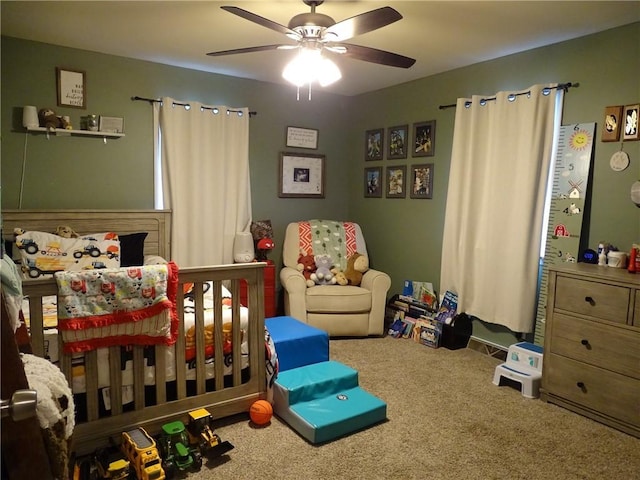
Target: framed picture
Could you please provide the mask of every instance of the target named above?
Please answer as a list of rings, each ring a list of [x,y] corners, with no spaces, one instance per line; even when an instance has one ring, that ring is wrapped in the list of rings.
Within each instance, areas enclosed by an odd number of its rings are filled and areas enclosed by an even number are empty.
[[[324,173],[325,155],[320,155],[304,154],[288,152],[281,152],[280,157],[279,180],[279,197],[284,198],[324,198],[325,172]]]
[[[623,106],[610,106],[605,108],[601,141],[606,142],[619,141],[622,122],[622,116]]]
[[[72,70],[56,67],[57,89],[57,105],[61,107],[66,107],[86,109],[86,84],[84,71]]]
[[[639,103],[634,105],[629,105],[624,107],[623,118],[623,141],[640,140],[640,132],[638,128],[638,117],[640,113],[640,107]]]
[[[318,149],[318,130],[306,128],[289,126],[286,132],[286,147],[293,147],[311,149]]]
[[[433,178],[434,164],[429,164],[411,165],[411,172],[410,198],[421,199],[432,199],[433,191]]]
[[[382,197],[382,188],[383,184],[382,173],[382,167],[372,167],[370,168],[365,168],[364,173],[364,196],[370,198],[378,198]]]
[[[384,131],[381,127],[380,129],[368,130],[365,134],[365,161],[376,160],[383,160],[384,142]]]
[[[435,152],[435,131],[436,123],[434,119],[430,121],[415,123],[413,126],[413,146],[412,157],[418,157],[433,156]]]
[[[388,140],[389,146],[387,159],[403,159],[407,158],[408,138],[408,125],[403,125],[401,126],[396,126],[388,128]]]
[[[406,194],[406,166],[386,167],[386,198],[405,198]]]
[[[124,118],[120,117],[115,117],[99,116],[99,131],[103,132],[118,133],[124,133]]]

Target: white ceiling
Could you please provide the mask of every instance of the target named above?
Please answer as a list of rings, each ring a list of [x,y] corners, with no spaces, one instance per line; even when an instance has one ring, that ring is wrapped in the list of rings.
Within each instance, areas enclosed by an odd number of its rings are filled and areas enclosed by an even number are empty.
[[[301,0],[257,1],[3,1],[1,5],[1,31],[3,35],[228,75],[284,84],[280,73],[292,54],[288,51],[273,51],[218,57],[205,56],[207,52],[271,44],[292,43],[285,36],[220,9],[223,4],[236,6],[286,26],[293,15],[311,11]],[[347,42],[394,52],[417,59],[416,65],[408,69],[383,66],[346,58],[337,59],[344,79],[325,89],[336,94],[353,95],[379,89],[491,59],[582,36],[640,20],[640,1],[386,1],[327,1],[316,10],[332,17],[337,22],[382,6],[391,6],[403,14],[403,19],[380,29],[354,38]]]

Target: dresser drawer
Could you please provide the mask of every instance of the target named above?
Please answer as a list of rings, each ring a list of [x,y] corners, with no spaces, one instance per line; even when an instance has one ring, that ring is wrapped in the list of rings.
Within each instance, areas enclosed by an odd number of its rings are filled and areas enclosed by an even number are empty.
[[[556,280],[555,303],[554,308],[607,320],[614,322],[626,324],[630,299],[630,289],[628,288],[566,277],[559,275]]]
[[[552,394],[601,413],[636,426],[640,426],[640,381],[611,372],[551,353],[545,355],[544,363],[545,373],[543,380],[543,388]]]
[[[550,352],[594,365],[626,375],[640,379],[640,333],[626,328],[615,327],[562,314],[555,313],[553,324],[553,334],[550,340]]]

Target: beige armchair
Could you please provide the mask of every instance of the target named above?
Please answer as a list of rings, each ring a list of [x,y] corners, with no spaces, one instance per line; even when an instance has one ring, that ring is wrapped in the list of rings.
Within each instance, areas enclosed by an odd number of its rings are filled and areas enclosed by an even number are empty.
[[[332,336],[366,336],[383,334],[386,296],[391,284],[391,278],[385,273],[371,269],[364,274],[360,286],[321,285],[308,287],[301,271],[297,268],[300,251],[308,251],[311,246],[314,254],[330,251],[334,253],[334,264],[341,264],[342,269],[346,268],[346,255],[355,248],[357,252],[367,255],[366,244],[360,228],[358,224],[323,220],[309,220],[311,221],[290,223],[287,227],[283,247],[283,262],[284,266],[280,272],[281,283],[284,289],[284,304],[285,314],[308,324],[326,331]],[[336,242],[335,238],[348,236],[349,241],[341,254],[337,254],[344,238]],[[346,224],[348,228],[341,228]]]

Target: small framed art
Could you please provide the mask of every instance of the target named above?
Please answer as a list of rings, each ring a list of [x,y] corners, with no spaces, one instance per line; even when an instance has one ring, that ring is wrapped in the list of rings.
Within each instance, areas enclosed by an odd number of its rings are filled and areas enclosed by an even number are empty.
[[[280,156],[279,181],[279,197],[284,198],[324,198],[325,173],[324,171],[325,155],[320,155],[304,154],[288,152],[282,152]]]
[[[406,176],[406,166],[399,166],[395,167],[386,167],[386,198],[405,198],[406,196],[405,180]]]
[[[298,127],[288,126],[286,134],[286,147],[293,147],[309,149],[318,149],[318,130],[314,129]]]
[[[433,156],[435,152],[435,130],[436,124],[435,120],[417,123],[413,125],[413,146],[412,157],[418,157]]]
[[[66,107],[86,109],[86,84],[84,71],[72,70],[56,67],[57,93],[57,105],[61,107]]]
[[[638,128],[638,118],[640,111],[640,107],[639,103],[634,105],[628,105],[624,107],[623,118],[623,140],[627,141],[640,140],[640,131]]]
[[[610,106],[605,108],[603,127],[601,140],[604,142],[613,142],[619,140],[622,122],[622,116],[623,106]]]
[[[400,126],[396,126],[388,128],[388,159],[403,159],[407,158],[408,136],[408,125],[404,125]]]
[[[429,164],[411,165],[411,173],[410,198],[419,199],[432,199],[433,191],[433,174],[434,164]]]
[[[382,167],[373,167],[369,168],[364,168],[364,196],[367,198],[378,198],[382,197],[382,188],[383,184],[382,175]]]
[[[384,144],[384,131],[381,127],[380,129],[369,130],[365,132],[365,161],[376,160],[383,160]]]

